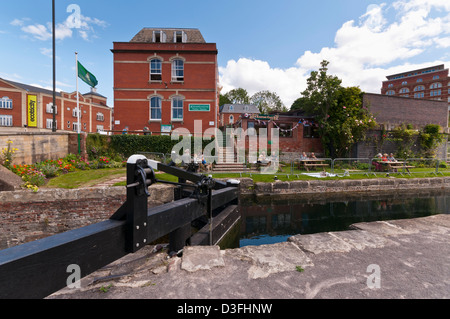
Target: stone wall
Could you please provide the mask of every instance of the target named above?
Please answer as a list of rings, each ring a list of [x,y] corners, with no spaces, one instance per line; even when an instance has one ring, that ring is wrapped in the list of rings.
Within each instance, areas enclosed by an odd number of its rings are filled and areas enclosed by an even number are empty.
[[[11,147],[18,149],[14,156],[13,164],[32,164],[50,159],[56,159],[64,157],[70,153],[74,154],[78,154],[78,134],[71,133],[57,132],[53,133],[49,132],[15,132],[11,133],[0,133],[0,149],[7,148],[8,141],[12,141]],[[81,147],[82,155],[86,153],[85,146],[86,135],[81,133]]]
[[[450,187],[450,177],[435,177],[431,178],[380,178],[356,180],[349,179],[335,180],[298,180],[285,182],[261,183],[260,182],[254,183],[252,179],[248,178],[241,178],[240,193],[244,195],[255,195],[259,196],[266,195],[298,195],[302,194],[309,195],[316,195],[333,193],[378,192],[383,192],[399,190],[403,191],[408,190],[442,189]]]
[[[37,193],[26,191],[0,192],[0,250],[70,230],[79,228],[109,219],[126,200],[126,191],[124,187],[100,187],[68,190],[62,189],[42,189]],[[159,205],[173,200],[173,190],[171,186],[165,185],[153,185],[149,188],[151,195],[149,199],[149,206]]]

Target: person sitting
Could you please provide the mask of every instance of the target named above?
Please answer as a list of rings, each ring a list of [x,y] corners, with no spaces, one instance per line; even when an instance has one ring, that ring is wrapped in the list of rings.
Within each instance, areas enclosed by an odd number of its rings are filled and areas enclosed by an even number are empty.
[[[381,165],[380,162],[382,159],[383,155],[380,153],[378,153],[374,158],[372,162],[372,163],[375,167],[375,171],[383,171],[382,163]]]
[[[300,160],[307,160],[308,158],[308,157],[304,151],[300,157]]]
[[[190,149],[186,149],[183,155],[182,156],[182,166],[185,166],[191,163],[192,161],[190,154],[191,154],[189,150]]]
[[[265,164],[269,161],[267,161],[265,151],[262,151],[259,156],[258,159],[258,163],[261,164]]]
[[[313,159],[317,159],[314,152],[312,152],[310,158]]]
[[[388,154],[386,153],[384,153],[381,159],[382,159],[383,162],[387,162],[388,160]]]
[[[390,154],[387,159],[389,160],[387,161],[393,162],[397,162],[397,161],[394,156],[393,153],[390,153]]]

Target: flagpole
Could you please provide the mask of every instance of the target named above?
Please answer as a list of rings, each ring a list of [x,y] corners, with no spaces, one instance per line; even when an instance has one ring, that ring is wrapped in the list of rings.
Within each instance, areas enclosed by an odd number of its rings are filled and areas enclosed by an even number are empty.
[[[76,86],[77,106],[77,119],[78,125],[77,123],[78,142],[78,153],[81,154],[81,144],[80,137],[81,131],[80,114],[81,112],[79,104],[79,94],[78,89],[79,91],[78,84],[78,56],[77,58],[78,53],[76,52],[75,51],[76,65]]]
[[[56,36],[55,23],[55,0],[53,0],[52,3],[52,36],[53,54],[52,58],[53,62],[53,92],[52,119],[52,132],[56,132],[56,79],[56,55],[55,40]]]

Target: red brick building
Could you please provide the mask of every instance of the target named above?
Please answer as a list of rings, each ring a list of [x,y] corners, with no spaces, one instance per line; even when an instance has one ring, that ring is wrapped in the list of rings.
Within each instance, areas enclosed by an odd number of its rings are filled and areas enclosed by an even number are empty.
[[[52,130],[53,118],[53,93],[52,91],[0,78],[0,130],[5,131],[26,127],[30,129]],[[85,94],[79,94],[79,103],[81,110],[80,118],[81,122],[81,131],[89,133],[108,130],[112,130],[112,108],[107,106],[107,98],[99,94],[94,89],[90,92]],[[56,92],[56,127],[58,131],[77,131],[78,124],[77,111],[77,102],[76,93]]]
[[[273,112],[269,115],[264,115],[254,114],[242,117],[239,126],[244,130],[248,132],[248,128],[255,128],[257,135],[260,128],[267,129],[268,139],[270,140],[272,129],[279,129],[279,148],[281,160],[289,160],[298,159],[303,152],[309,154],[313,152],[319,156],[323,156],[323,145],[317,131],[318,127],[313,118],[305,115],[303,111],[299,110],[295,110],[287,112]]]
[[[381,94],[392,96],[397,96],[413,98],[445,101],[450,104],[450,96],[449,98],[450,84],[449,69],[446,69],[443,64],[430,67],[401,73],[393,75],[387,76],[387,80],[382,83]]]
[[[224,126],[231,125],[238,123],[243,117],[247,117],[250,115],[254,114],[258,115],[260,112],[256,105],[246,104],[225,104],[220,107],[219,116],[220,122],[219,120],[220,126]]]
[[[215,43],[206,43],[202,35],[198,29],[172,29],[144,28],[129,42],[114,42],[112,51],[114,63],[114,131],[120,131],[127,127],[131,131],[142,131],[146,126],[154,134],[169,133],[174,129],[182,127],[194,133],[194,120],[201,120],[203,131],[209,128],[217,127],[219,91],[218,86],[218,71],[217,56],[218,52]]]

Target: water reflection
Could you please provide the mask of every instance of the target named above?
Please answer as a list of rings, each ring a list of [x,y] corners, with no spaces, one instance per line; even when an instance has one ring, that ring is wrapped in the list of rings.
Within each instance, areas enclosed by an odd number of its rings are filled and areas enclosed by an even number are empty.
[[[361,194],[353,194],[345,196],[341,194],[324,197],[326,195],[312,196],[299,196],[287,198],[241,198],[241,216],[242,220],[239,246],[269,244],[286,241],[288,237],[297,234],[309,234],[323,232],[347,230],[352,223],[421,217],[449,212],[448,203],[450,203],[450,191],[437,190],[435,191],[417,192],[413,193],[401,192],[380,193],[367,195]]]

